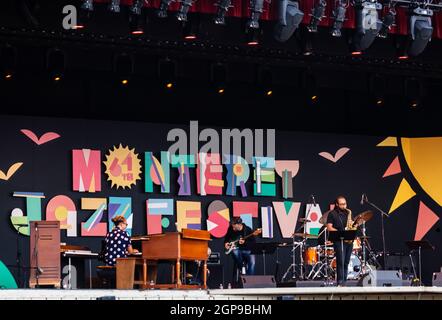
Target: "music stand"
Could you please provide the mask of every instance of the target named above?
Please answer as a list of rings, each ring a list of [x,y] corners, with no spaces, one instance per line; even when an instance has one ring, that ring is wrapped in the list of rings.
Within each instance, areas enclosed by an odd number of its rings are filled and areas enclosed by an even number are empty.
[[[422,285],[422,277],[421,270],[422,272],[421,253],[421,249],[430,249],[434,250],[436,248],[427,241],[406,241],[406,244],[410,250],[411,251],[418,250],[419,264],[419,283],[421,287]]]
[[[273,254],[276,250],[276,249],[279,244],[280,243],[270,242],[264,243],[266,242],[262,243],[252,243],[250,244],[251,248],[251,254],[261,254],[263,258],[264,274],[265,276],[266,274],[266,254]]]
[[[355,240],[356,236],[356,230],[348,230],[344,231],[329,231],[329,241],[336,242],[340,241],[341,245],[342,270],[341,268],[342,273],[342,279],[346,279],[344,272],[344,259],[345,261],[343,246],[344,241],[349,241],[353,242]]]

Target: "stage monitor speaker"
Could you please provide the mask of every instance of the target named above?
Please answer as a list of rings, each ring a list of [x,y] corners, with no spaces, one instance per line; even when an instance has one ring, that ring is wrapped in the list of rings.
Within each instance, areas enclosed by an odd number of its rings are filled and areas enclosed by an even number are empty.
[[[276,282],[274,276],[270,275],[245,275],[241,276],[241,283],[243,288],[276,288]]]
[[[367,287],[368,286],[386,287],[399,286],[403,286],[403,282],[402,277],[400,270],[390,271],[392,270],[377,270],[372,272],[371,272],[362,277],[359,281],[359,286]]]
[[[442,287],[442,272],[436,272],[438,273],[433,273],[432,286],[441,287]]]

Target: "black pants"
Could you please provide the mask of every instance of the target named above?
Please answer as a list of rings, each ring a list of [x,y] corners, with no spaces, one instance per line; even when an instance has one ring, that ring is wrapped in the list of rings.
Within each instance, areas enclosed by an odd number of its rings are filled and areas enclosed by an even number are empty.
[[[341,242],[335,242],[334,244],[334,248],[336,256],[336,267],[337,279],[338,285],[343,283],[347,280],[348,268],[353,248],[353,243],[354,242],[350,243],[343,242],[343,246],[341,246]]]

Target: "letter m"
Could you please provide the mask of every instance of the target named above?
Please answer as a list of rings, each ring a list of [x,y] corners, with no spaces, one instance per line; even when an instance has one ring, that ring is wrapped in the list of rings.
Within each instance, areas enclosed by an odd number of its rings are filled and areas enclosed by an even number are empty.
[[[73,190],[83,192],[94,192],[101,191],[101,152],[98,150],[83,149],[79,150],[73,150],[72,158],[73,172]]]

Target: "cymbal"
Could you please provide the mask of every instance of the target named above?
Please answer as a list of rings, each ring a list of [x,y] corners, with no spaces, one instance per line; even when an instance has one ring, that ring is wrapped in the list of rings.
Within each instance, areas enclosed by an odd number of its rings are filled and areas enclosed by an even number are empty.
[[[323,224],[324,226],[327,222],[328,214],[333,210],[328,210],[330,211],[327,211],[323,214],[322,215],[320,219],[319,218],[319,223]]]
[[[361,213],[355,217],[354,221],[358,223],[358,224],[369,221],[373,216],[373,212],[371,211],[366,211]]]
[[[361,236],[358,238],[363,239],[369,239],[372,237],[370,236]]]
[[[302,222],[300,223],[306,222],[310,222],[312,221],[306,218],[301,218],[297,220],[299,221],[297,222]]]
[[[305,233],[295,233],[291,236],[296,237],[300,237],[307,238],[316,239],[319,237],[316,235]]]

